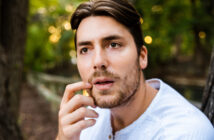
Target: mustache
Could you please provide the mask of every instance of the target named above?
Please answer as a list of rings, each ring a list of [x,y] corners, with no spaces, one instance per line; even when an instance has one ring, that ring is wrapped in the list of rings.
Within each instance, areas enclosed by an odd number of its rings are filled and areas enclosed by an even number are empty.
[[[88,80],[89,83],[92,83],[92,80],[97,77],[101,77],[101,76],[110,78],[115,79],[120,79],[119,75],[115,74],[112,72],[105,70],[101,70],[103,71],[96,71],[92,74]]]

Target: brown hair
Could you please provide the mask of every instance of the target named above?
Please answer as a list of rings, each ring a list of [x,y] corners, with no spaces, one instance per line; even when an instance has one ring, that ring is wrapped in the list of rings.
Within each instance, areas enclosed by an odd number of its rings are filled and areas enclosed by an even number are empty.
[[[128,1],[124,0],[91,0],[93,1],[86,2],[79,5],[76,10],[73,14],[71,18],[71,23],[72,29],[78,29],[78,27],[81,21],[85,18],[91,16],[109,16],[125,26],[129,31],[133,37],[137,48],[138,54],[140,53],[140,50],[143,44],[143,42],[140,19],[141,18],[137,11],[135,9]],[[76,34],[75,36],[75,46],[76,44]]]

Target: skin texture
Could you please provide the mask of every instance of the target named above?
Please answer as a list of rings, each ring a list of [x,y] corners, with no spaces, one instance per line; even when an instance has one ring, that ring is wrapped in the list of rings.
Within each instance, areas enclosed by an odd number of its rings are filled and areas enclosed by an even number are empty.
[[[119,23],[111,17],[101,16],[91,16],[82,20],[77,30],[77,64],[79,72],[83,81],[78,83],[71,84],[66,87],[59,113],[59,130],[58,139],[78,139],[82,130],[95,124],[95,119],[84,120],[85,117],[95,118],[99,116],[95,111],[85,108],[85,106],[90,106],[94,107],[97,106],[111,109],[113,133],[125,127],[130,124],[140,116],[146,109],[156,95],[157,91],[145,83],[141,69],[145,69],[147,65],[147,50],[143,45],[142,47],[140,55],[138,56],[136,47],[132,36],[125,26]],[[82,89],[87,89],[91,96],[87,97],[80,95],[74,95],[75,92]],[[108,80],[113,81],[113,83],[101,85],[96,85],[96,80]],[[128,112],[130,115],[126,115]]]
[[[98,106],[108,108],[112,108],[126,102],[129,97],[132,96],[139,86],[140,68],[138,60],[137,51],[133,38],[130,33],[126,30],[124,26],[113,20],[109,17],[90,17],[83,20],[80,24],[77,33],[77,63],[79,71],[83,81],[91,83],[98,78],[109,78],[115,81],[112,87],[105,90],[101,90],[93,86],[91,94],[95,101]],[[109,39],[114,37],[116,39]],[[87,34],[84,32],[87,30]],[[106,66],[102,68],[102,66]],[[105,22],[102,21],[105,20]],[[101,30],[97,29],[103,29]]]

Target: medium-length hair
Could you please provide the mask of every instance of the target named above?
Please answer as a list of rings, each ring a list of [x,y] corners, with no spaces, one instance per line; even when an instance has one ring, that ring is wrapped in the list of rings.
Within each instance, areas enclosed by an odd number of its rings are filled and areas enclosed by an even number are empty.
[[[140,53],[141,48],[143,45],[143,39],[140,20],[141,16],[140,15],[132,5],[128,1],[124,0],[92,0],[88,2],[85,2],[79,5],[73,14],[71,18],[71,26],[73,30],[78,29],[78,27],[80,23],[83,19],[88,17],[91,16],[107,16],[111,17],[126,27],[133,37],[137,48],[138,54]],[[76,34],[75,36],[75,47],[76,45]]]

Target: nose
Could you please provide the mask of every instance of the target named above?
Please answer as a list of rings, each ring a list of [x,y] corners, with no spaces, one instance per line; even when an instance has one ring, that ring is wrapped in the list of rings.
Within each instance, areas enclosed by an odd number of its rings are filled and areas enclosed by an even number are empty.
[[[99,47],[100,48],[95,49],[94,60],[93,66],[94,70],[105,70],[107,68],[108,64],[108,62],[105,50]]]

